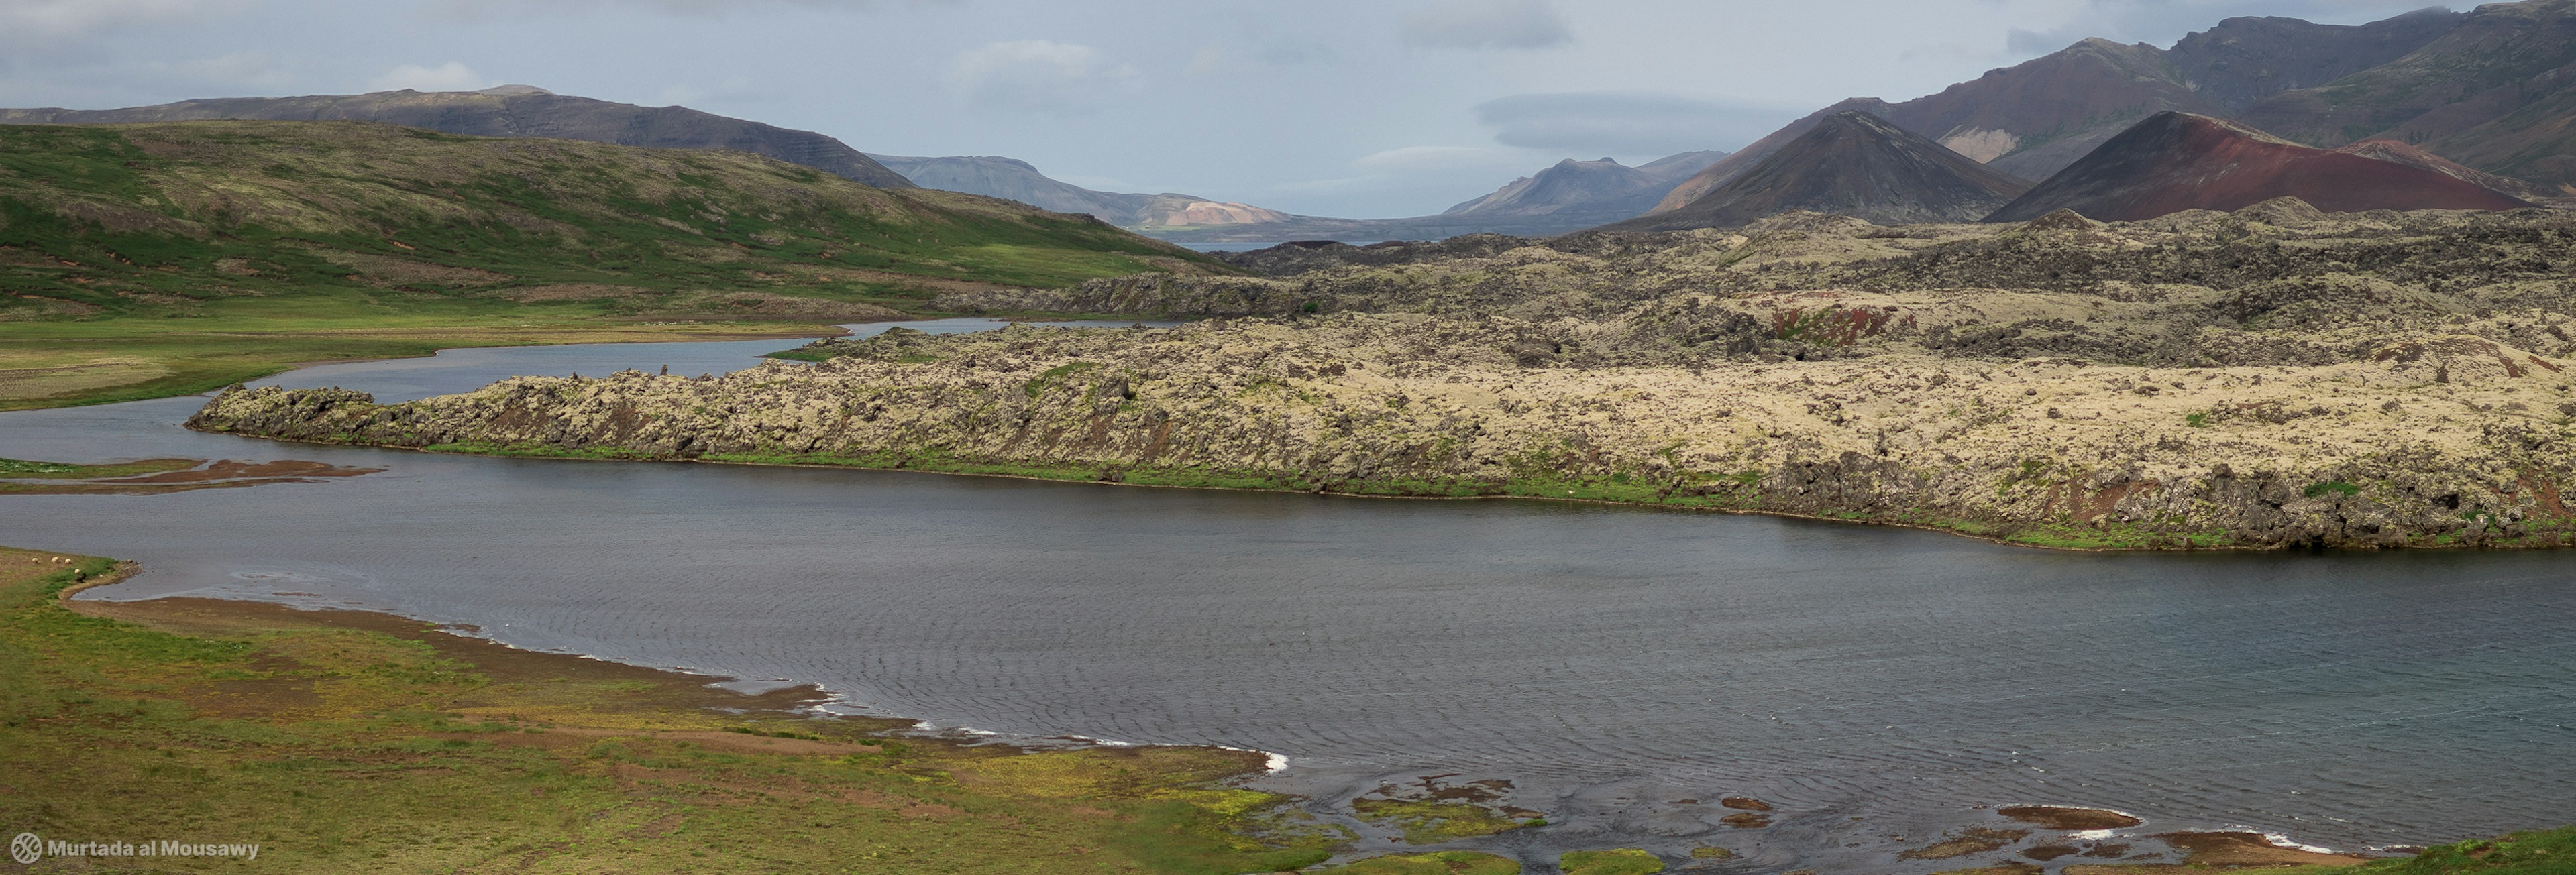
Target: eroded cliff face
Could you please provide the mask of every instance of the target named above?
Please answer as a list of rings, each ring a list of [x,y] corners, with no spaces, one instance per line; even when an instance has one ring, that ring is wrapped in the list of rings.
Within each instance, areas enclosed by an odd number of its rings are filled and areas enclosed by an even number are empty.
[[[346,390],[228,390],[190,421],[190,428],[303,440],[517,454],[904,467],[1148,483],[1405,495],[1581,498],[1919,525],[2045,546],[2130,548],[2332,546],[2555,546],[2575,523],[2558,492],[2576,470],[2566,426],[2576,406],[2560,356],[2510,344],[2506,322],[2552,315],[2500,315],[2391,330],[2371,347],[2316,364],[2141,367],[2062,357],[1959,356],[1920,342],[1982,302],[1967,291],[1951,303],[1825,289],[1805,298],[1675,296],[1602,320],[1347,313],[1296,320],[1209,321],[1175,329],[1016,328],[981,335],[933,336],[907,331],[830,345],[841,356],[815,366],[777,363],[724,377],[514,378],[471,393],[385,406]],[[2073,298],[2028,306],[2091,307],[2102,302]]]

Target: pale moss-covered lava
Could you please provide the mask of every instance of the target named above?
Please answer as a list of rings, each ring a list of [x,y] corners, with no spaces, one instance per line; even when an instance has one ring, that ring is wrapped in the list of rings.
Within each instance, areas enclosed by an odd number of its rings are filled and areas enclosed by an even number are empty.
[[[1854,220],[1792,214],[1737,232],[1578,236],[1542,241],[1489,237],[1398,247],[1285,250],[1245,259],[1284,277],[1113,279],[1058,291],[1000,291],[943,300],[944,309],[1221,316],[1181,327],[1114,330],[1021,326],[988,334],[933,336],[906,330],[808,347],[818,365],[778,363],[723,377],[514,378],[474,392],[388,406],[343,390],[231,390],[209,403],[190,427],[290,439],[512,454],[844,465],[1383,495],[1577,498],[1923,526],[2035,545],[2079,548],[2557,546],[2576,525],[2558,492],[2576,468],[2567,440],[2576,296],[2576,214],[2319,213],[2293,201],[2104,227],[2064,214],[2021,226],[1873,226]]]

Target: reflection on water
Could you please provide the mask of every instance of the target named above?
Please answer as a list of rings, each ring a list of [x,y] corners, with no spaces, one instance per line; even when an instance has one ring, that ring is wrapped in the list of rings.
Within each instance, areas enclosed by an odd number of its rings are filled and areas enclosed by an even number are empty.
[[[376,608],[476,626],[507,642],[743,677],[817,682],[872,710],[1016,734],[1230,745],[1286,753],[1295,767],[1270,781],[1328,804],[1387,782],[1440,773],[1506,778],[1555,825],[1486,843],[1548,861],[1562,848],[1625,844],[1678,852],[1705,841],[1746,850],[1756,870],[1866,863],[1881,872],[1959,867],[1887,862],[1892,851],[2006,803],[2098,804],[2146,816],[2143,832],[2240,825],[2342,848],[2455,839],[2571,820],[2576,778],[2563,756],[2576,729],[2576,593],[2564,554],[2094,556],[2009,549],[1919,532],[1546,503],[1401,501],[1113,487],[899,473],[489,459],[265,442],[177,430],[198,398],[109,406],[0,415],[0,456],[85,461],[148,456],[299,458],[390,470],[346,482],[153,496],[10,498],[5,542],[141,559],[151,571],[103,594],[123,598],[185,593]],[[458,351],[436,359],[318,368],[285,376],[285,385],[342,385],[396,398],[468,388],[505,373],[732,370],[791,342]],[[1780,807],[1774,828],[1732,831],[1704,801],[1754,795]]]

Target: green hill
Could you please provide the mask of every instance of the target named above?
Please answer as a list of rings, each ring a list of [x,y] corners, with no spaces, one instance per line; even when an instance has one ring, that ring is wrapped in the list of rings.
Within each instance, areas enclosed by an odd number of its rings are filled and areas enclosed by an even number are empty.
[[[376,123],[230,121],[100,126],[0,126],[0,340],[0,410],[202,391],[308,360],[424,354],[440,346],[824,333],[820,325],[918,314],[932,295],[974,286],[1058,286],[1141,271],[1203,272],[1225,269],[1192,252],[1132,235],[1085,217],[1050,213],[1012,202],[932,190],[871,188],[823,172],[745,153],[639,148],[560,140],[471,138]]]

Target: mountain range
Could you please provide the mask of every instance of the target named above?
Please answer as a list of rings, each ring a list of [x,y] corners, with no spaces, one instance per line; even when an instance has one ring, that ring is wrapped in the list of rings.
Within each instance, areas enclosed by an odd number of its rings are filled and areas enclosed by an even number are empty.
[[[0,109],[0,123],[105,123],[203,119],[372,120],[468,135],[561,138],[640,146],[737,149],[810,166],[880,188],[926,187],[1011,199],[1060,212],[1081,213],[1174,242],[1204,243],[1309,239],[1431,239],[1476,232],[1547,236],[1659,214],[1673,218],[1620,227],[1697,227],[1769,209],[1819,208],[1869,216],[1964,215],[1973,204],[2011,189],[2006,179],[2045,182],[2145,120],[2166,112],[2216,120],[2283,143],[2414,167],[2527,202],[2576,198],[2576,0],[2526,0],[2455,12],[2437,7],[2363,25],[2327,25],[2280,17],[2231,18],[2165,48],[2095,39],[1908,101],[1850,98],[1802,118],[1734,153],[1695,150],[1632,168],[1612,159],[1566,160],[1435,215],[1375,221],[1308,216],[1194,195],[1106,193],[1050,179],[1026,161],[992,156],[915,157],[865,154],[830,137],[675,107],[640,107],[514,86],[470,92],[211,99],[115,110]],[[2092,169],[2091,185],[2106,185],[2105,168],[2145,168],[2129,156]],[[1878,119],[1890,130],[1866,131],[1850,112]],[[2317,158],[2297,167],[2341,166],[2344,159]],[[1809,136],[1839,117],[1828,137]]]
[[[1875,98],[1850,98],[1797,121],[1699,173],[1656,206],[1655,212],[1674,210],[1725,184],[1829,116],[1853,110],[1867,112],[2011,174],[2033,180],[2045,179],[2143,118],[2167,110],[2226,117],[2255,100],[2292,89],[2322,85],[2402,58],[2458,29],[2467,15],[2429,8],[2377,23],[2354,26],[2322,25],[2289,18],[2235,18],[2183,38],[2171,49],[2092,38],[2047,56],[1989,73],[1934,94],[1895,104]]]
[[[1093,214],[1108,222],[1163,239],[1192,242],[1270,241],[1293,238],[1404,239],[1448,237],[1466,233],[1557,234],[1634,217],[1659,202],[1677,183],[1728,155],[1720,150],[1684,152],[1631,168],[1607,157],[1591,161],[1568,159],[1433,216],[1371,220],[1306,216],[1183,194],[1128,194],[1096,191],[1049,178],[1028,161],[996,156],[919,157],[870,154],[871,158],[925,187],[1011,199],[1056,211]]]

